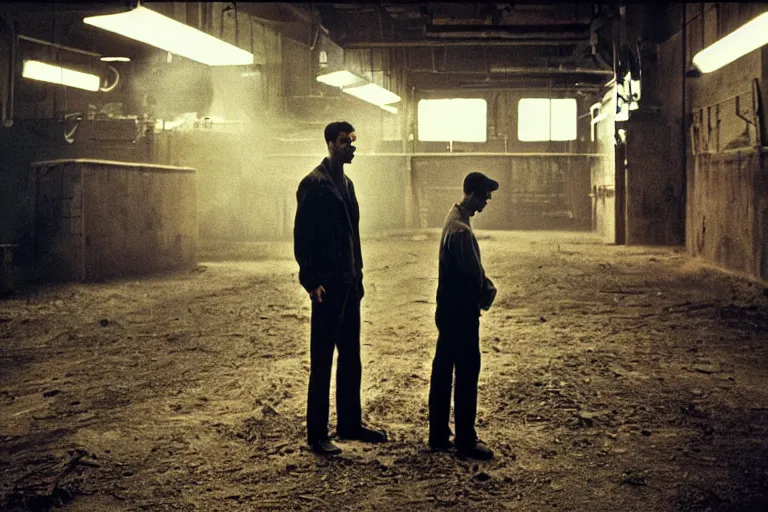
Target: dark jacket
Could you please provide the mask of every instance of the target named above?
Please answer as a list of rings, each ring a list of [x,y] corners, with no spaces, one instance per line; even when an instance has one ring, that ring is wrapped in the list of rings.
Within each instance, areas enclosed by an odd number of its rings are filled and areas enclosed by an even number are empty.
[[[438,287],[436,299],[438,317],[479,317],[481,308],[486,310],[493,298],[489,297],[493,284],[486,276],[481,262],[479,246],[470,225],[469,217],[459,204],[455,204],[446,218],[440,242]]]
[[[359,232],[359,208],[352,181],[344,175],[344,179],[348,190],[346,194],[338,189],[331,177],[329,169],[329,161],[326,157],[320,165],[311,172],[300,182],[297,192],[297,208],[294,227],[294,254],[299,266],[299,281],[307,291],[311,291],[321,285],[327,286],[328,283],[355,283],[362,280],[362,259]]]

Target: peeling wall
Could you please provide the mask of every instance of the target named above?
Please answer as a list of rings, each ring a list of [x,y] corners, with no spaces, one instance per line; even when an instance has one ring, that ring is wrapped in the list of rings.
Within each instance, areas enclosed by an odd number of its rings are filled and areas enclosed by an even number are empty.
[[[157,166],[93,160],[57,160],[33,164],[31,177],[35,191],[33,211],[35,216],[34,261],[33,276],[51,280],[74,280],[90,281],[122,276],[144,275],[160,271],[190,269],[196,264],[198,235],[194,169]]]
[[[766,228],[768,221],[768,188],[766,184],[766,148],[762,147],[757,126],[765,126],[765,113],[761,120],[756,110],[759,88],[764,100],[768,71],[768,48],[754,51],[715,71],[687,81],[689,119],[687,181],[686,244],[689,254],[700,257],[721,267],[754,279],[768,280]],[[688,5],[688,24],[689,60],[699,51],[732,31],[764,10],[765,5],[720,3],[715,5]]]
[[[693,171],[689,175],[690,220],[687,226],[688,251],[693,255],[701,257],[727,269],[755,278],[768,279],[768,182],[765,150],[737,150],[728,153],[700,155],[695,161]]]

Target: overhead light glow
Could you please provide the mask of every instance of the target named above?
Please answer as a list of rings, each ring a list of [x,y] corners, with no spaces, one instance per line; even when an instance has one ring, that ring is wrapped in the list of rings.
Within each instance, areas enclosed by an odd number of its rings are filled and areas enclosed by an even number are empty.
[[[48,64],[34,60],[25,60],[23,64],[22,77],[27,78],[92,91],[98,91],[100,87],[100,80],[99,76]]]
[[[378,106],[399,102],[401,98],[396,94],[374,83],[370,83],[362,86],[349,88],[343,88],[342,91],[360,99]]]
[[[101,28],[156,47],[171,53],[211,66],[248,65],[253,63],[253,54],[190,26],[141,6],[130,11],[116,14],[87,17],[83,19],[84,23]]]
[[[361,78],[348,71],[343,70],[317,76],[317,81],[321,82],[334,87],[345,87],[362,81]]]
[[[100,60],[104,62],[129,62],[131,59],[128,57],[101,57]]]
[[[693,59],[693,64],[703,73],[708,73],[716,70],[768,43],[768,11],[755,18],[713,44],[697,53]]]
[[[396,114],[398,113],[398,109],[395,107],[387,105],[380,105],[380,108],[394,114]]]

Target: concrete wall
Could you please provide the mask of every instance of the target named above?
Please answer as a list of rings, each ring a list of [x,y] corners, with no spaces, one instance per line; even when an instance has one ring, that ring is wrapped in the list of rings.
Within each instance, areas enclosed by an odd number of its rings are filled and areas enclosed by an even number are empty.
[[[680,154],[680,133],[678,125],[670,125],[665,118],[657,113],[641,109],[634,113],[627,125],[626,205],[626,244],[631,245],[684,245],[683,190],[683,176]]]
[[[139,140],[134,143],[128,141],[106,141],[96,139],[102,129],[98,121],[83,120],[74,136],[71,144],[64,140],[64,132],[73,128],[74,124],[53,120],[16,120],[13,127],[0,129],[0,243],[21,243],[16,259],[23,264],[29,262],[32,236],[31,215],[34,190],[30,189],[29,168],[31,162],[56,159],[89,158],[93,159],[102,158],[119,161],[134,162],[152,162],[159,145],[148,139]]]
[[[158,271],[190,269],[196,265],[198,233],[194,169],[81,159],[40,162],[32,164],[32,178],[36,192],[35,207],[34,276],[45,279],[90,281],[121,276],[143,275]]]
[[[700,256],[727,269],[755,278],[768,280],[768,182],[765,150],[736,150],[722,153],[701,155],[694,161],[694,170],[689,177],[690,219],[687,226],[688,251],[695,256]]]
[[[479,171],[500,182],[499,190],[495,193],[488,209],[474,219],[475,226],[482,229],[570,229],[589,230],[591,226],[590,184],[589,180],[591,165],[600,156],[554,155],[525,156],[521,155],[503,155],[486,156],[466,154],[458,155],[413,156],[413,186],[415,214],[421,227],[441,227],[445,217],[452,204],[463,197],[462,185],[464,176],[471,171]]]
[[[727,269],[755,279],[767,280],[766,261],[768,250],[766,231],[768,208],[768,190],[765,179],[765,149],[761,144],[757,126],[765,126],[765,116],[761,119],[755,110],[757,85],[765,98],[768,69],[768,49],[753,51],[718,70],[687,81],[688,106],[690,129],[688,140],[686,242],[688,252]],[[723,4],[717,9],[700,8],[690,5],[688,9],[688,62],[698,51],[734,30],[766,7],[759,4]]]
[[[642,79],[642,94],[638,110],[630,112],[630,120],[622,124],[626,132],[626,144],[627,166],[625,171],[626,199],[625,231],[627,244],[648,245],[684,245],[685,219],[685,179],[682,160],[683,142],[681,123],[683,115],[681,103],[683,95],[683,70],[682,39],[679,34],[658,45],[645,45],[641,47]]]
[[[402,229],[406,224],[406,165],[404,156],[372,155],[361,154],[355,157],[353,163],[345,166],[345,172],[355,185],[356,193],[360,207],[360,228],[361,236],[371,235],[385,230]],[[266,211],[271,216],[276,216],[277,227],[270,232],[262,231],[259,235],[268,237],[281,236],[285,238],[292,236],[296,205],[296,191],[300,180],[323,160],[322,152],[317,154],[291,158],[284,155],[271,155],[267,161],[277,177],[264,187],[258,186],[272,198]]]

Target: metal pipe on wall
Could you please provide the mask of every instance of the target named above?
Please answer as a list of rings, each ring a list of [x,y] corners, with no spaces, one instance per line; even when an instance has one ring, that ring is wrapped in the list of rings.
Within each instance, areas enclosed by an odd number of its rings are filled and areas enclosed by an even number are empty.
[[[13,127],[15,86],[15,76],[17,45],[17,28],[15,22],[10,19],[3,17],[8,27],[10,35],[8,79],[8,90],[6,106],[3,113],[3,126],[7,128]]]
[[[67,46],[57,43],[50,42],[22,34],[18,34],[18,39],[27,41],[32,42],[43,45],[76,53],[87,55],[93,57],[101,57],[101,54]]]
[[[235,26],[235,46],[239,46],[239,20],[238,15],[237,2],[232,2],[234,12]]]
[[[680,200],[683,204],[681,209],[683,220],[683,225],[686,226],[687,206],[687,143],[688,139],[687,99],[686,91],[687,87],[686,77],[687,65],[687,8],[685,3],[681,3],[682,14],[681,19],[681,44],[682,48],[681,53],[682,60],[681,71],[682,84],[681,117],[681,131],[680,135],[681,139],[681,185]],[[687,234],[688,230],[684,228],[683,239],[684,245],[688,247]]]

